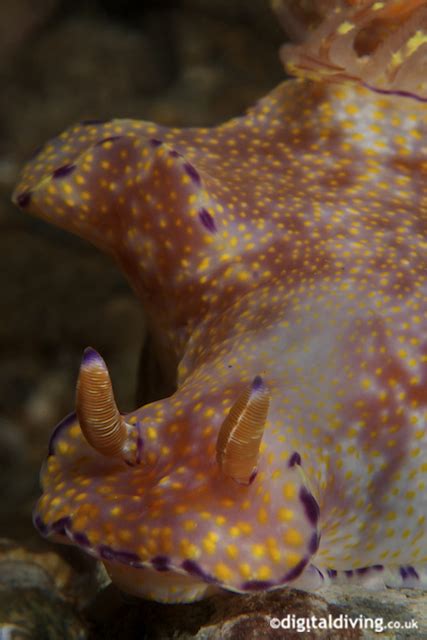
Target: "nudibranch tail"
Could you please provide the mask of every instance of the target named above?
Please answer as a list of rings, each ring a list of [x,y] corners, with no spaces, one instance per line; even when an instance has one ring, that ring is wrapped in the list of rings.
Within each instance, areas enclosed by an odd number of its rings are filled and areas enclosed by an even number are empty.
[[[250,387],[245,390],[231,408],[221,427],[218,437],[216,449],[217,455],[217,461],[224,474],[243,484],[249,484],[255,471],[258,459],[260,446],[266,423],[270,399],[270,395],[267,387],[261,377],[257,376],[253,381]]]
[[[127,433],[125,421],[118,409],[115,400],[111,381],[106,364],[100,355],[91,348],[87,348],[84,353],[80,369],[76,392],[76,411],[82,431],[88,443],[97,451],[103,455],[109,457],[122,456],[127,437]]]

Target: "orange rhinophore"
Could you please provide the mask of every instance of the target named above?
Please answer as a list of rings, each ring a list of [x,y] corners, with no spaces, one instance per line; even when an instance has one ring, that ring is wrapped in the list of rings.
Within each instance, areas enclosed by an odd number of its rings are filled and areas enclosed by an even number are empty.
[[[116,405],[110,377],[105,363],[98,353],[91,348],[87,348],[84,354],[78,378],[76,394],[76,413],[79,420],[81,430],[89,444],[97,451],[103,455],[109,457],[121,456],[127,439],[125,422]]]
[[[256,376],[250,387],[242,393],[230,410],[219,431],[217,445],[217,461],[223,473],[244,484],[248,484],[251,480],[256,469],[260,446],[266,423],[270,399],[268,390],[260,376]]]

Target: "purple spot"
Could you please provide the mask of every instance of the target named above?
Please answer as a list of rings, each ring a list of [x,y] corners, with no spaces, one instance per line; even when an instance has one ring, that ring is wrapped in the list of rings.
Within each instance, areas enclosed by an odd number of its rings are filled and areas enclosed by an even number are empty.
[[[353,570],[345,570],[344,572],[347,577],[352,577],[353,575]]]
[[[206,582],[211,583],[218,583],[217,579],[210,575],[204,572],[201,568],[195,561],[187,559],[180,566],[188,573],[201,579]]]
[[[317,532],[314,532],[311,537],[310,542],[309,540],[308,550],[310,554],[314,554],[318,550],[320,542],[320,535],[317,534]]]
[[[251,485],[254,481],[257,475],[258,471],[258,469],[254,469],[251,474],[249,478],[249,480],[248,484]]]
[[[419,575],[415,568],[411,566],[407,566],[406,569],[409,577],[419,579]]]
[[[75,423],[77,419],[76,417],[76,413],[72,412],[65,417],[55,428],[50,438],[48,446],[48,456],[55,455],[55,443],[58,439],[62,431],[66,430],[71,424]]]
[[[90,542],[87,536],[87,535],[82,532],[73,532],[72,534],[72,538],[75,543],[80,546],[85,547],[91,547]]]
[[[175,158],[182,157],[182,154],[175,150],[168,151],[170,156]]]
[[[304,557],[299,563],[284,576],[279,582],[282,583],[286,583],[294,580],[301,575],[308,563],[309,559]]]
[[[383,571],[384,568],[383,565],[379,564],[375,565],[374,564],[371,568],[376,571]]]
[[[199,212],[199,218],[202,223],[207,230],[211,232],[216,232],[217,230],[215,222],[211,214],[204,208],[202,208]]]
[[[401,566],[399,569],[400,574],[403,580],[410,578],[414,578],[419,579],[419,576],[416,570],[411,566]]]
[[[139,423],[135,425],[136,428],[138,433],[136,443],[136,464],[140,464],[142,460],[142,455],[144,446],[144,442],[141,433],[141,428]]]
[[[252,580],[246,582],[241,585],[241,589],[243,590],[254,591],[259,591],[268,589],[274,586],[275,584],[274,582],[268,581],[256,580]]]
[[[66,528],[70,529],[71,524],[71,520],[70,517],[62,517],[53,523],[50,528],[53,533],[64,535],[68,535],[67,534]]]
[[[17,205],[22,208],[26,208],[29,204],[32,196],[32,192],[30,191],[25,191],[17,196],[16,201]]]
[[[336,578],[337,576],[337,571],[332,569],[327,569],[327,573],[330,578]]]
[[[94,146],[97,147],[97,146],[101,146],[105,143],[112,142],[116,141],[122,138],[122,136],[112,136],[99,140],[101,141],[96,142]]]
[[[52,177],[55,179],[62,178],[67,176],[73,172],[76,168],[76,165],[71,163],[62,166],[58,168],[53,172]]]
[[[293,467],[296,465],[302,466],[301,465],[301,457],[299,453],[298,452],[294,452],[290,457],[288,464],[288,467]]]
[[[105,124],[109,122],[110,122],[110,120],[104,119],[87,119],[81,121],[80,124],[84,126],[97,125]]]
[[[125,551],[117,551],[106,545],[100,545],[98,549],[100,557],[108,561],[114,561],[126,564],[132,565],[140,562],[140,559],[138,555],[134,553]]]
[[[258,391],[265,386],[262,378],[261,376],[256,376],[253,381],[252,384],[252,390],[254,391]]]
[[[35,527],[42,536],[46,537],[49,533],[49,527],[45,524],[39,514],[33,517],[33,523]]]
[[[405,580],[408,576],[408,574],[405,567],[401,566],[403,567],[400,567],[399,572],[403,580]]]
[[[82,361],[82,365],[88,366],[97,365],[101,365],[105,367],[104,361],[100,355],[96,350],[91,347],[87,347],[83,353]]]
[[[323,574],[322,571],[320,571],[317,567],[313,566],[314,570],[317,572],[320,577],[321,577],[322,581],[324,581],[324,579],[325,579]]]
[[[162,556],[160,555],[153,558],[152,557],[151,563],[154,568],[158,571],[160,572],[167,571],[170,569],[170,559],[166,556]]]
[[[153,138],[149,140],[150,145],[154,147],[157,147],[161,145],[162,144],[162,140],[156,139],[157,138]]]
[[[356,569],[356,573],[359,575],[365,575],[368,571],[369,573],[369,567],[364,567]]]
[[[184,165],[184,169],[188,175],[192,180],[195,184],[199,185],[201,180],[200,181],[200,176],[196,169],[189,163],[185,163]]]
[[[304,506],[307,517],[312,525],[316,525],[320,514],[320,510],[317,502],[312,494],[303,486],[300,491],[299,497]]]

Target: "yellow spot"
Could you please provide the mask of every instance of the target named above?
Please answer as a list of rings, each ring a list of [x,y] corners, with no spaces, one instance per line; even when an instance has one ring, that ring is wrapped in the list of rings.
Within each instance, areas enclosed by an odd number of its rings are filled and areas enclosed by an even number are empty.
[[[354,25],[351,23],[347,21],[345,22],[344,22],[339,26],[337,30],[338,34],[343,35],[344,35],[350,31],[354,28]]]
[[[296,529],[288,529],[285,533],[283,537],[284,543],[293,546],[298,546],[302,544],[304,539],[303,538],[302,534]]]
[[[266,524],[268,521],[268,516],[267,512],[265,508],[261,507],[258,512],[258,513],[257,517],[260,524]]]
[[[230,581],[232,578],[232,572],[228,566],[226,564],[222,563],[217,563],[215,566],[215,574],[218,578],[219,580],[223,582]]]
[[[219,536],[216,532],[209,532],[202,542],[203,547],[205,551],[211,555],[215,553]]]
[[[179,504],[174,507],[174,512],[178,515],[180,515],[187,512],[189,508],[190,507],[186,504]]]
[[[258,570],[257,574],[257,578],[261,580],[268,580],[271,576],[272,572],[270,567],[266,565],[262,565]]]
[[[301,556],[294,552],[288,552],[285,557],[287,564],[291,567],[296,566],[301,560]]]
[[[125,542],[129,542],[132,538],[132,532],[128,530],[122,529],[118,531],[118,537],[120,541]]]
[[[209,257],[205,257],[200,263],[198,267],[200,271],[206,270],[210,265],[210,259]]]
[[[151,440],[156,440],[157,438],[157,431],[151,426],[150,425],[147,429],[146,434],[147,432],[147,437]]]
[[[270,557],[274,562],[278,562],[280,560],[281,556],[280,550],[279,550],[278,546],[277,541],[275,538],[269,537],[266,542],[268,554]]]
[[[407,50],[409,55],[411,55],[420,47],[427,42],[427,34],[420,30],[418,30],[406,43]]]
[[[195,559],[199,558],[201,554],[199,548],[195,544],[191,543],[188,539],[185,538],[181,540],[179,545],[180,553],[185,557],[191,559]]]
[[[252,552],[252,555],[256,558],[260,558],[264,556],[265,554],[265,546],[260,544],[253,544],[251,548]]]
[[[70,429],[69,433],[72,438],[78,438],[81,434],[81,430],[79,425],[73,425]]]
[[[241,563],[239,566],[239,570],[242,577],[246,579],[250,578],[252,574],[250,565],[247,563]]]
[[[72,449],[68,443],[63,441],[60,441],[56,446],[57,451],[62,454],[66,454],[70,452]]]
[[[283,485],[283,489],[282,490],[284,498],[290,500],[296,497],[296,487],[294,483],[288,482]]]
[[[230,544],[226,546],[226,552],[231,559],[235,559],[238,555],[239,551],[237,546],[233,544]]]

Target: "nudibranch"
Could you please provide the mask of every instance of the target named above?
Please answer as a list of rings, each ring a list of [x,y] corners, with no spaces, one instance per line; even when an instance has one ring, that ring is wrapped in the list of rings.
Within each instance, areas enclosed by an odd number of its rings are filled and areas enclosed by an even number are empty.
[[[364,74],[360,62],[357,79],[351,71],[330,83],[321,71],[318,76],[285,81],[242,116],[215,128],[176,129],[134,120],[85,121],[50,141],[25,169],[13,199],[23,209],[76,233],[110,254],[124,270],[146,310],[150,332],[162,358],[176,368],[176,391],[125,415],[119,411],[105,361],[92,348],[85,350],[78,379],[75,410],[54,431],[41,477],[43,494],[35,509],[34,523],[43,536],[76,545],[102,561],[115,584],[127,592],[164,602],[192,601],[221,589],[243,592],[297,585],[310,591],[332,580],[359,581],[374,587],[427,585],[427,108],[411,67],[409,85],[399,72],[387,86]],[[426,2],[353,2],[335,3],[358,11],[364,24],[377,13],[387,28],[368,31],[371,50],[375,33],[394,60],[409,52],[419,71],[426,62],[424,32],[412,17],[425,14]],[[355,29],[343,8],[343,23],[334,26],[337,40]],[[327,18],[328,36],[322,52],[332,52],[334,41]],[[319,34],[309,30],[308,48]]]

